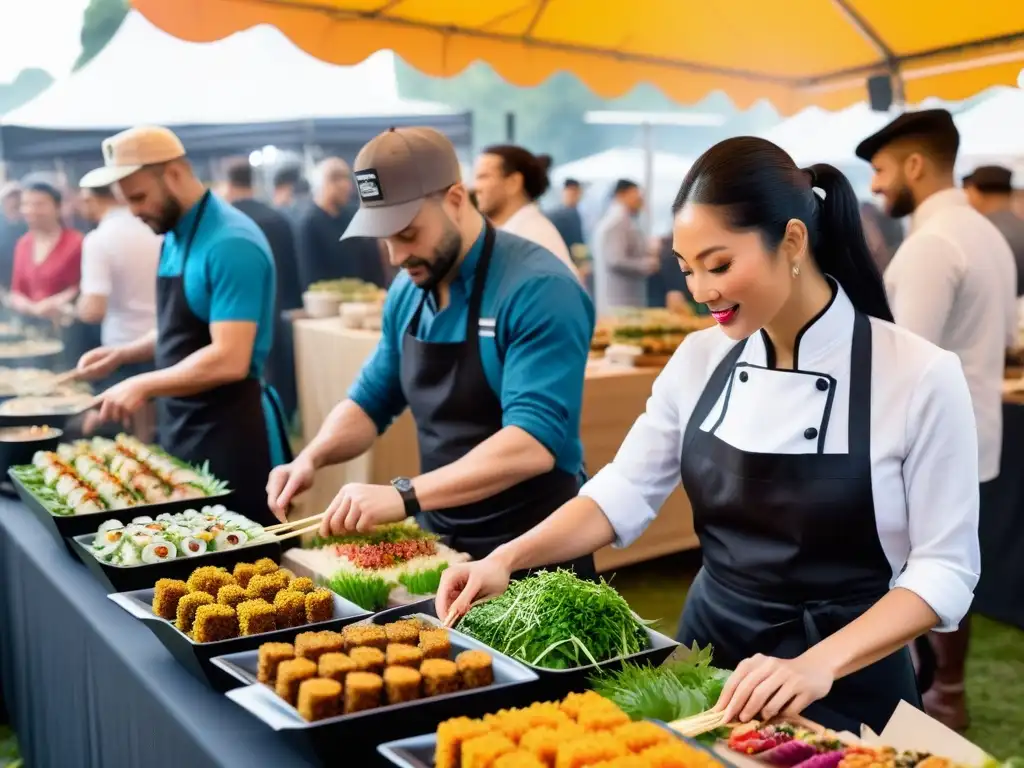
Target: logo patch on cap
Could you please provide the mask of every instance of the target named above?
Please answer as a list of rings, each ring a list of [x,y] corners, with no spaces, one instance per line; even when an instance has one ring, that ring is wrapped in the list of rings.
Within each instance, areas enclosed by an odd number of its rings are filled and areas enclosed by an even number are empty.
[[[384,200],[378,175],[375,169],[366,169],[355,173],[358,191],[361,200],[369,202],[378,202]]]

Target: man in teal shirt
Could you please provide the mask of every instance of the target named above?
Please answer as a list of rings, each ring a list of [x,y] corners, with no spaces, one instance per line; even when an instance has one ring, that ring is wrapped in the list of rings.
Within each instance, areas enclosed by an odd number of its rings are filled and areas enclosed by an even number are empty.
[[[157,279],[157,332],[124,347],[100,348],[84,355],[78,366],[82,377],[102,377],[123,364],[155,359],[157,370],[127,379],[101,394],[100,417],[105,420],[124,420],[151,398],[158,398],[160,443],[169,453],[194,464],[208,461],[212,472],[234,489],[233,508],[259,522],[272,520],[258,479],[289,458],[283,421],[273,393],[261,385],[261,372],[274,338],[275,268],[268,242],[254,221],[205,189],[193,173],[179,139],[163,128],[135,128],[104,141],[105,166],[83,177],[82,187],[118,184],[133,213],[164,237]]]

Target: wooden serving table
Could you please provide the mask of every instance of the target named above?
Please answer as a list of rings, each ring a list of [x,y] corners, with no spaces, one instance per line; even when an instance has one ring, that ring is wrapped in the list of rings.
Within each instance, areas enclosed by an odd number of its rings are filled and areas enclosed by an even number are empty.
[[[297,387],[304,443],[311,441],[331,409],[344,398],[364,363],[378,343],[379,332],[345,329],[336,318],[320,320],[298,319],[294,324]],[[586,374],[581,430],[586,465],[591,475],[611,461],[633,422],[643,411],[659,368],[605,369],[595,366]],[[387,483],[396,476],[414,476],[420,472],[415,424],[407,409],[366,455],[343,465],[321,469],[314,488],[303,497],[301,515],[312,515],[325,509],[340,487],[347,482]],[[698,546],[692,523],[692,510],[684,492],[679,487],[667,501],[657,519],[637,542],[625,549],[606,548],[597,553],[598,570],[608,570]]]

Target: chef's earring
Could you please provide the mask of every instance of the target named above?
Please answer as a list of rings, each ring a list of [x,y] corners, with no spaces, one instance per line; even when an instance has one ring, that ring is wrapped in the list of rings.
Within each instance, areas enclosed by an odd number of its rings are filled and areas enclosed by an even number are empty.
[[[792,274],[793,278],[796,278],[800,273],[800,268],[798,264],[794,264],[792,268]]]

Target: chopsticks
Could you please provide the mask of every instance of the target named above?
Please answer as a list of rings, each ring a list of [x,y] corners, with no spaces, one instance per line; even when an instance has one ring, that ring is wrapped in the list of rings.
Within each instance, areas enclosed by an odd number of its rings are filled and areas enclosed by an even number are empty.
[[[695,737],[714,730],[726,724],[723,711],[709,710],[694,716],[674,721],[668,724],[669,728],[687,737]]]
[[[318,530],[325,513],[322,513],[318,515],[272,526],[264,529],[266,534],[268,533],[275,537],[277,541],[281,541]]]
[[[272,533],[282,532],[317,521],[320,522],[326,513],[321,514],[293,521],[290,521],[267,527],[264,529],[266,533]]]

